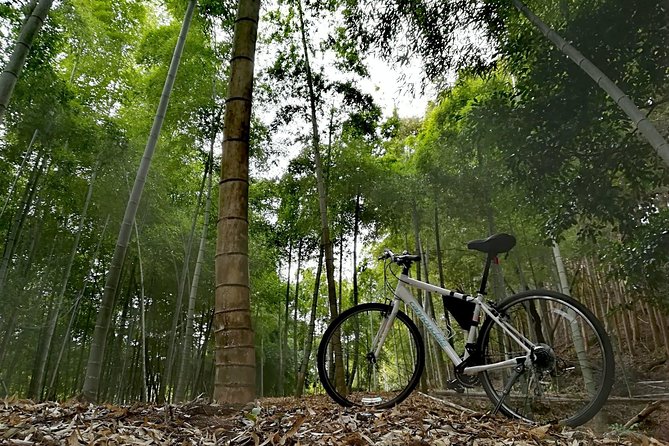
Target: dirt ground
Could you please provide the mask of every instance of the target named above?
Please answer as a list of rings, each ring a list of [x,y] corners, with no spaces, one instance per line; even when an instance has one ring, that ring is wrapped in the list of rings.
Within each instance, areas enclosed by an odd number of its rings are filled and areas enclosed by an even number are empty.
[[[481,411],[461,406],[456,403],[417,393],[394,409],[369,412],[340,408],[325,396],[313,396],[302,398],[268,398],[259,400],[240,409],[210,404],[204,401],[196,401],[181,405],[135,405],[131,406],[87,405],[76,401],[35,403],[31,401],[8,399],[0,402],[0,445],[10,445],[276,445],[408,445],[412,446],[489,445],[669,445],[667,441],[647,435],[640,429],[610,429],[605,432],[596,432],[590,427],[571,429],[555,426],[533,426],[499,416],[490,416]],[[666,411],[651,414],[648,426],[667,426]],[[659,414],[664,418],[653,418]]]

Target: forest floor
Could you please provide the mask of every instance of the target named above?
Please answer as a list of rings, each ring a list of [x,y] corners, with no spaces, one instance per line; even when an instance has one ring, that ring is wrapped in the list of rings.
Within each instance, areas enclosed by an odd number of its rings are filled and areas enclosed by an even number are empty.
[[[569,446],[592,445],[669,445],[669,442],[650,437],[638,430],[614,429],[604,433],[596,433],[587,428],[572,429],[555,426],[533,426],[499,416],[492,416],[426,395],[417,393],[394,409],[368,412],[342,408],[324,396],[311,396],[303,398],[267,398],[258,400],[242,409],[233,409],[198,401],[177,405],[154,405],[136,404],[131,406],[89,405],[75,401],[34,403],[26,400],[7,399],[0,402],[0,445],[294,445],[303,444],[364,446],[371,445],[447,446],[452,445],[560,445]]]

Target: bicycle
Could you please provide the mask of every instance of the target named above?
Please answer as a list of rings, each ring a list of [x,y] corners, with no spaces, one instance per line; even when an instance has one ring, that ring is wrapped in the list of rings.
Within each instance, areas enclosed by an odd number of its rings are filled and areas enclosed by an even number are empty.
[[[537,424],[559,423],[571,426],[581,425],[596,415],[608,398],[614,379],[614,363],[611,343],[600,321],[583,305],[572,297],[554,291],[538,290],[521,292],[496,303],[489,303],[484,299],[491,264],[515,246],[516,238],[507,234],[496,234],[484,240],[475,240],[468,243],[468,248],[487,254],[480,287],[475,296],[447,289],[408,277],[412,263],[420,261],[420,256],[408,254],[396,255],[387,249],[379,259],[384,261],[384,281],[388,287],[387,270],[399,280],[391,298],[386,298],[387,303],[364,303],[346,310],[331,322],[322,337],[317,358],[319,376],[325,390],[340,405],[382,409],[395,406],[408,397],[418,384],[425,366],[425,348],[421,332],[410,316],[399,309],[403,302],[454,365],[455,380],[449,381],[448,387],[461,391],[481,385],[494,407],[493,411]],[[446,296],[445,303],[467,335],[463,355],[458,355],[449,338],[408,289],[414,288]],[[401,274],[397,277],[391,265],[401,266]]]

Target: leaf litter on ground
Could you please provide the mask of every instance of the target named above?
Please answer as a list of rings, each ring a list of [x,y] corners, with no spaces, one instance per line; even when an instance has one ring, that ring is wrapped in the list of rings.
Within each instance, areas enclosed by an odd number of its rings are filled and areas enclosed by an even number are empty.
[[[630,431],[598,434],[583,428],[575,429],[554,425],[537,426],[506,418],[474,411],[447,401],[417,393],[397,407],[385,410],[368,410],[339,407],[323,394],[301,398],[266,398],[257,400],[241,409],[222,406],[199,400],[179,405],[137,404],[126,406],[84,404],[75,400],[37,403],[28,400],[4,399],[0,405],[0,445],[65,445],[69,446],[124,445],[231,445],[328,445],[375,446],[396,445],[420,446],[427,445],[447,446],[530,445],[583,446],[590,445],[668,445],[658,440]]]

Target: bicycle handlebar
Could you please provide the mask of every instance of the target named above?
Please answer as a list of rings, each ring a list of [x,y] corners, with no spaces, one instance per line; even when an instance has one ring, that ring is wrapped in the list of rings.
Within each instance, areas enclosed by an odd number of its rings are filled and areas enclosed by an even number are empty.
[[[377,259],[382,260],[388,259],[392,262],[402,266],[410,266],[412,262],[419,261],[421,260],[421,255],[412,255],[405,251],[402,255],[395,255],[392,251],[388,249],[384,249],[384,254]]]

